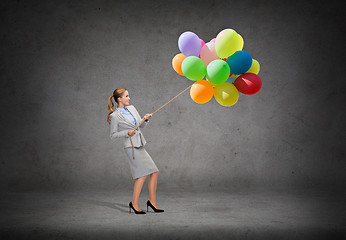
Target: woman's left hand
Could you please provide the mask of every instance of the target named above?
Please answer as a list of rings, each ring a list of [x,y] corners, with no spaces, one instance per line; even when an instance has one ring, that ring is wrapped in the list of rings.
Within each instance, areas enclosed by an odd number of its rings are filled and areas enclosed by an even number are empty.
[[[152,114],[146,114],[144,117],[145,120],[149,120],[152,116]]]

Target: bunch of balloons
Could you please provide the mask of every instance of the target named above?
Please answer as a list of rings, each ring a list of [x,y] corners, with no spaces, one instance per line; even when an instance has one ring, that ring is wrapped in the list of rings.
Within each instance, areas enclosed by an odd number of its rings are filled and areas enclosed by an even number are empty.
[[[232,106],[237,102],[240,94],[251,95],[255,94],[262,88],[262,82],[258,75],[260,68],[258,61],[252,58],[248,52],[242,50],[244,45],[244,40],[234,29],[224,29],[213,39],[206,43],[194,33],[189,31],[182,33],[178,40],[178,47],[181,52],[174,57],[172,61],[172,66],[177,73],[195,82],[190,89],[190,96],[195,103],[203,104],[211,100],[213,96],[220,105],[227,106]]]

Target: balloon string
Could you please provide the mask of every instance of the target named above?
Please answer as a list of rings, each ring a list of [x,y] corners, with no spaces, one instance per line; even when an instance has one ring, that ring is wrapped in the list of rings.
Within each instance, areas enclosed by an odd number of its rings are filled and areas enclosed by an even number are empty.
[[[173,98],[169,101],[163,105],[158,109],[152,113],[150,114],[152,115],[159,111],[161,109],[176,98],[183,93],[189,89],[192,85],[191,85],[188,87]],[[133,159],[135,159],[134,154],[134,148],[133,143],[130,135],[130,139],[132,147]],[[144,119],[134,130],[137,130],[145,121]]]

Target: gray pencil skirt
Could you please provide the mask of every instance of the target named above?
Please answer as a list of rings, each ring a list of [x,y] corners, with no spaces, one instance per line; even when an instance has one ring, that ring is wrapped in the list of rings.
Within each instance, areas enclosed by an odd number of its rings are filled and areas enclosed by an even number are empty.
[[[134,147],[134,155],[135,159],[133,159],[132,151],[132,147],[128,148],[124,148],[125,151],[129,161],[131,172],[133,179],[138,179],[136,178],[142,177],[155,172],[159,171],[156,165],[150,156],[145,149],[144,146],[140,146],[142,147]]]

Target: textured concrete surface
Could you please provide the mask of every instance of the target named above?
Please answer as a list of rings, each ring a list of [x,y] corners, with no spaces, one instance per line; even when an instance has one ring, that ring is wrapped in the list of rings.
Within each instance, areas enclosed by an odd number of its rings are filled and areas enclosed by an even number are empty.
[[[1,239],[150,239],[341,239],[346,237],[346,217],[345,196],[331,195],[327,192],[252,192],[229,192],[222,190],[206,192],[194,191],[182,191],[178,189],[158,191],[158,205],[166,211],[162,213],[154,213],[149,207],[149,212],[144,215],[129,214],[128,204],[132,198],[131,192],[124,190],[113,191],[57,192],[14,192],[3,193],[1,199],[2,212],[1,220]],[[146,211],[145,204],[149,195],[144,191],[139,199],[142,210]]]
[[[242,95],[234,107],[223,107],[213,99],[208,103],[200,105],[192,101],[188,93],[184,93],[157,113],[143,132],[148,141],[147,149],[160,170],[160,181],[171,186],[215,186],[249,188],[270,187],[287,188],[343,188],[346,181],[345,144],[345,82],[342,77],[345,63],[343,33],[345,18],[335,1],[299,1],[295,2],[269,1],[92,1],[75,2],[67,1],[1,1],[1,21],[3,33],[1,37],[1,139],[1,188],[6,189],[79,188],[104,185],[112,188],[128,184],[131,179],[129,166],[120,141],[112,142],[109,137],[109,128],[106,122],[108,98],[116,87],[129,88],[131,103],[143,114],[153,112],[193,82],[175,73],[171,65],[172,58],[179,52],[177,41],[180,34],[188,30],[196,32],[205,41],[212,39],[224,28],[234,28],[244,37],[244,49],[260,62],[263,87],[258,94],[250,96]]]

